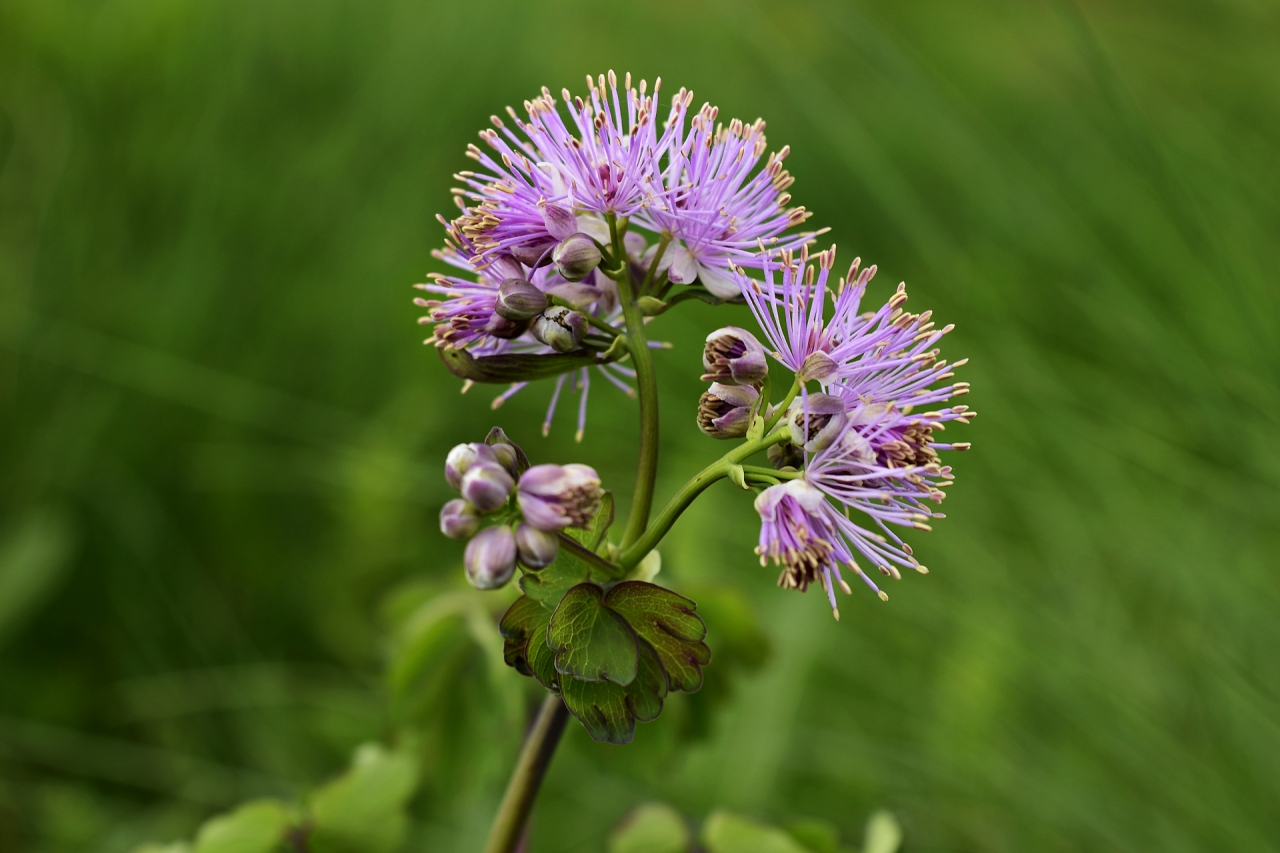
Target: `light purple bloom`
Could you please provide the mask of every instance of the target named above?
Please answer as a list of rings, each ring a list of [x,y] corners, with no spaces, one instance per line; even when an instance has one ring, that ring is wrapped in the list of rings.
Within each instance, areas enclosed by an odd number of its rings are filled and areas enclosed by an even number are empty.
[[[751,385],[726,385],[713,382],[709,389],[700,398],[697,416],[698,427],[708,436],[719,439],[739,438],[746,434],[750,425],[752,411],[759,399],[759,391]]]
[[[839,567],[841,563],[852,564],[852,557],[837,525],[842,518],[822,493],[802,479],[793,479],[766,489],[756,498],[755,507],[761,518],[761,529],[757,551],[764,566],[770,560],[783,567],[778,580],[779,586],[804,591],[814,582],[820,582],[828,593],[835,616],[839,618],[834,596],[834,587],[837,583],[848,592],[848,587],[841,576]]]
[[[483,529],[469,541],[464,552],[464,567],[469,582],[478,589],[487,590],[499,588],[509,582],[514,573],[517,554],[516,538],[511,528],[503,525]]]
[[[504,506],[515,486],[515,482],[510,473],[498,462],[478,461],[470,466],[461,478],[460,491],[463,497],[473,505],[482,515],[496,511]]]
[[[769,372],[765,349],[749,331],[733,326],[726,326],[707,335],[702,358],[705,372],[700,379],[731,385],[750,385],[762,382]]]
[[[673,113],[674,134],[665,148],[661,193],[637,218],[654,231],[671,233],[675,238],[659,263],[673,283],[688,284],[697,279],[713,294],[726,300],[740,296],[739,285],[731,271],[732,266],[760,267],[761,252],[800,248],[815,236],[811,233],[780,237],[785,230],[806,220],[810,214],[802,207],[787,208],[792,196],[786,190],[794,180],[782,166],[790,147],[769,155],[764,168],[755,170],[767,147],[763,119],[748,125],[734,118],[727,125],[717,124],[718,108],[706,104],[691,118],[687,135],[683,119],[693,95],[682,90],[675,98],[685,109]]]
[[[603,496],[600,479],[594,468],[579,464],[558,465],[544,464],[531,467],[521,477],[518,485],[517,500],[525,521],[535,528],[546,531],[555,531],[570,526],[585,526],[599,510]]]

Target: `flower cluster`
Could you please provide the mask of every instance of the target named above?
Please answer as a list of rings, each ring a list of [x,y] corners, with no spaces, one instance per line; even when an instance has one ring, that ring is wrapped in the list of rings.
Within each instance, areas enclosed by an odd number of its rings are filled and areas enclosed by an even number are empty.
[[[586,525],[599,509],[603,495],[600,479],[592,468],[578,464],[561,465],[545,464],[530,467],[525,454],[496,427],[485,442],[455,445],[446,458],[445,477],[449,485],[463,496],[447,502],[440,512],[440,531],[450,539],[469,540],[463,557],[467,579],[479,589],[494,589],[505,585],[513,576],[517,563],[536,570],[552,564],[559,550],[558,532],[566,527]],[[487,515],[497,523],[480,531],[481,520]]]
[[[902,568],[928,572],[891,526],[928,530],[930,520],[944,517],[936,509],[952,480],[952,469],[940,461],[939,451],[968,449],[970,444],[938,442],[936,435],[950,422],[967,424],[976,414],[963,405],[929,408],[968,393],[968,383],[951,381],[955,366],[939,359],[938,343],[953,327],[936,328],[928,313],[912,314],[903,309],[908,297],[902,284],[878,310],[861,313],[861,304],[876,267],[860,270],[856,259],[832,292],[828,282],[836,257],[834,247],[811,258],[803,248],[798,255],[785,251],[765,261],[763,282],[737,272],[737,280],[776,360],[795,374],[798,394],[784,414],[790,448],[771,448],[770,458],[783,480],[765,489],[755,501],[762,524],[757,554],[782,566],[780,586],[804,590],[812,583],[822,583],[836,616],[835,587],[850,590],[841,573],[842,565],[888,599],[858,561],[885,575],[898,579]],[[755,340],[745,341],[743,352],[754,351]],[[817,382],[822,392],[809,392],[808,383]]]
[[[480,134],[482,144],[467,147],[476,168],[458,173],[454,196],[461,214],[445,224],[446,247],[434,255],[460,273],[436,274],[418,287],[430,294],[414,301],[429,312],[420,321],[433,327],[427,343],[442,349],[464,349],[477,358],[575,353],[588,357],[557,377],[543,428],[547,433],[563,389],[580,391],[577,438],[583,437],[591,366],[630,397],[634,370],[611,359],[607,352],[623,326],[615,279],[630,274],[642,283],[637,294],[662,302],[674,285],[698,286],[714,299],[740,299],[733,266],[759,267],[762,247],[796,249],[813,239],[810,233],[784,233],[809,217],[803,207],[789,207],[791,178],[782,165],[789,148],[768,155],[763,121],[718,123],[718,108],[708,104],[690,116],[693,93],[683,88],[671,97],[664,116],[659,113],[660,78],[650,92],[644,80],[634,87],[629,74],[621,81],[612,73],[588,80],[585,98],[563,90],[559,103],[548,88],[524,105],[524,118],[512,108]],[[493,401],[495,408],[528,385],[519,379]]]

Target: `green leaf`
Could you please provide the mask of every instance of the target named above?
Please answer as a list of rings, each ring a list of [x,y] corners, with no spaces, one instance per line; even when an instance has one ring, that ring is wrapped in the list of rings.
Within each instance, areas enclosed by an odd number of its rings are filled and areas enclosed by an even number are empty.
[[[458,377],[476,382],[504,384],[553,377],[578,368],[608,363],[616,358],[592,349],[585,349],[580,352],[558,354],[511,354],[475,357],[465,350],[441,347],[438,351],[448,370]]]
[[[656,585],[637,581],[625,581],[610,590],[605,603],[628,623],[637,635],[649,643],[657,653],[667,674],[670,690],[696,692],[703,684],[702,668],[711,661],[711,650],[702,640],[706,637],[706,626],[695,613],[696,605],[693,601]]]
[[[842,849],[839,843],[839,833],[837,828],[828,822],[816,819],[805,819],[791,822],[786,825],[786,830],[791,837],[812,853],[841,853]]]
[[[555,667],[558,672],[585,681],[609,681],[622,685],[630,684],[636,677],[638,665],[636,633],[628,626],[627,621],[605,605],[603,588],[586,582],[569,590],[559,604],[551,618],[547,633],[547,644],[555,653]]]
[[[867,825],[863,848],[863,853],[895,853],[900,848],[903,838],[903,832],[900,824],[891,812],[881,809],[872,814]]]
[[[701,840],[708,853],[810,853],[783,830],[727,812],[717,811],[709,816],[703,826]]]
[[[635,722],[649,722],[661,713],[663,700],[667,692],[667,682],[657,655],[648,644],[641,642],[639,646],[637,675],[631,683],[624,686],[608,681],[589,682],[566,676],[561,678],[561,691],[566,707],[577,717],[594,741],[627,744],[634,738]]]
[[[499,628],[504,640],[504,661],[523,675],[534,677],[550,690],[559,690],[558,678],[554,665],[554,654],[548,649],[546,641],[547,627],[552,612],[528,596],[521,596],[508,610],[501,620]]]
[[[244,804],[231,813],[211,819],[199,829],[191,853],[273,853],[284,850],[285,835],[291,824],[290,815],[284,804],[273,800],[261,800]]]
[[[319,790],[311,797],[312,833],[308,840],[308,850],[312,853],[393,853],[403,842],[408,826],[405,807],[417,784],[417,773],[414,761],[407,754],[393,753],[377,745],[365,745],[358,749],[350,769],[343,775]]]
[[[615,517],[615,502],[612,492],[605,490],[599,510],[586,527],[574,527],[566,528],[564,533],[594,553],[599,551],[601,545],[605,540]]]
[[[678,811],[664,803],[649,803],[637,807],[622,821],[610,836],[606,853],[687,853],[692,841],[687,825]]]

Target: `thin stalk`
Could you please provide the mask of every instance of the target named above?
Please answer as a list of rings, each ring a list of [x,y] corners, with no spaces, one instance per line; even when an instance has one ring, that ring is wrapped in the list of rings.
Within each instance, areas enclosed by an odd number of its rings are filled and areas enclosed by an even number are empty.
[[[535,798],[568,719],[568,711],[557,694],[548,694],[525,741],[518,761],[492,826],[485,853],[512,853],[520,841]]]
[[[657,470],[659,429],[656,378],[651,354],[645,334],[643,317],[636,302],[629,267],[625,262],[616,273],[619,296],[627,329],[628,344],[633,361],[639,398],[641,426],[640,445],[637,476],[631,512],[621,543],[624,549],[641,536],[647,526],[651,510]],[[608,219],[615,257],[625,258],[615,215],[609,214]]]
[[[766,433],[772,431],[777,424],[785,415],[787,409],[798,394],[802,388],[802,384],[797,377],[793,383],[787,394],[776,409],[774,415],[766,421],[765,429]]]
[[[651,261],[644,280],[639,290],[639,295],[644,295],[649,293],[654,282],[656,272],[665,252],[673,238],[671,234],[665,233],[660,236],[654,256]]]
[[[630,569],[640,562],[661,540],[679,517],[704,490],[718,480],[727,476],[731,466],[772,445],[790,439],[787,430],[779,430],[758,439],[745,442],[705,468],[691,479],[674,495],[648,528],[630,547],[624,547],[618,562],[623,568]]]

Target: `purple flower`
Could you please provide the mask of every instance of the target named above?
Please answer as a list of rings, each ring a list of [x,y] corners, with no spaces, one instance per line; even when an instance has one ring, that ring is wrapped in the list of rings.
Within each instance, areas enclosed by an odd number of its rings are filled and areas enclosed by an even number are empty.
[[[763,381],[768,372],[768,365],[764,348],[751,332],[729,325],[713,332],[706,339],[703,355],[704,374],[700,379],[731,385],[752,385]]]
[[[848,592],[848,586],[840,575],[839,564],[853,561],[837,524],[841,518],[821,492],[802,479],[794,479],[766,489],[756,498],[755,507],[761,518],[761,531],[757,551],[764,566],[770,560],[783,567],[778,582],[779,586],[805,591],[811,583],[820,582],[828,593],[835,616],[839,618],[834,596],[834,587],[837,583]]]
[[[544,464],[531,467],[522,476],[518,485],[517,500],[525,521],[538,530],[554,531],[570,526],[585,526],[599,510],[603,494],[600,478],[594,469],[582,464],[559,465]]]
[[[463,497],[468,501],[482,514],[494,512],[505,506],[516,483],[509,472],[497,462],[479,461],[470,466],[461,478],[460,491]]]
[[[739,285],[730,269],[734,266],[758,267],[762,260],[759,252],[799,248],[814,238],[812,233],[779,238],[783,231],[806,220],[810,214],[802,207],[787,208],[792,196],[786,190],[794,180],[782,166],[790,147],[770,155],[763,169],[755,170],[767,147],[763,119],[748,125],[735,118],[726,126],[717,124],[718,108],[706,104],[692,118],[686,135],[683,117],[692,101],[692,92],[680,91],[675,100],[685,108],[672,113],[675,132],[666,148],[661,193],[637,218],[654,231],[669,232],[675,239],[659,263],[671,282],[687,284],[697,279],[713,294],[726,300],[740,296]]]
[[[751,413],[759,399],[759,392],[752,386],[725,385],[714,382],[700,398],[697,417],[699,428],[708,436],[719,439],[739,438],[746,434],[750,425]]]

